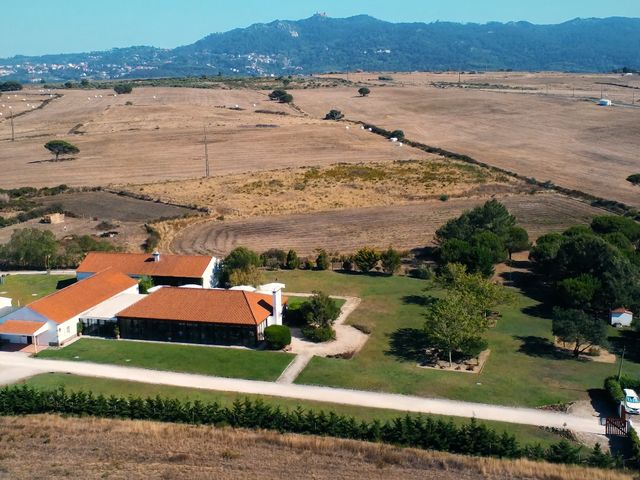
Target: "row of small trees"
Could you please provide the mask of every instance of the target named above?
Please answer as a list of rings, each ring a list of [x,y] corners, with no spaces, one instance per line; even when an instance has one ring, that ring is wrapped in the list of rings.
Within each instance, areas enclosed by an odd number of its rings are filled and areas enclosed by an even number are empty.
[[[506,431],[501,434],[474,419],[459,426],[450,421],[438,420],[425,416],[402,416],[383,422],[377,420],[359,421],[352,417],[329,412],[298,409],[290,411],[268,405],[261,401],[237,400],[229,408],[213,403],[193,402],[161,397],[108,397],[82,392],[67,393],[63,388],[53,391],[39,390],[26,386],[11,386],[0,389],[0,415],[19,415],[53,413],[68,415],[160,421],[201,425],[230,426],[236,428],[262,429],[301,434],[317,435],[374,442],[478,456],[510,458],[527,458],[558,463],[583,464],[598,467],[612,467],[616,461],[597,446],[587,455],[582,456],[580,447],[574,447],[564,440],[545,449],[539,445],[522,445]]]

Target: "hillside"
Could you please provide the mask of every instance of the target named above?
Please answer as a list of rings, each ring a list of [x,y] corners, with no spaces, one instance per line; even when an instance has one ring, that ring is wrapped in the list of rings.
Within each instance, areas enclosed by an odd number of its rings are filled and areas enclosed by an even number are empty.
[[[603,72],[624,67],[640,68],[640,19],[616,17],[601,19],[575,19],[558,25],[536,25],[526,22],[463,24],[447,22],[421,23],[390,23],[364,15],[341,19],[316,15],[306,19],[295,21],[277,21],[210,35],[190,45],[169,49],[139,46],[98,52],[50,55],[35,57],[18,56],[0,61],[0,69],[6,77],[29,81],[78,80],[82,78],[129,78],[207,75],[261,75],[304,74],[362,69],[370,71],[459,70],[496,70],[501,69]]]
[[[281,479],[285,471],[288,478],[341,479],[395,479],[474,480],[489,479],[498,480],[515,478],[534,480],[542,479],[575,480],[586,478],[594,480],[622,480],[632,478],[622,473],[523,461],[507,461],[469,457],[399,448],[376,444],[316,437],[156,423],[151,422],[66,418],[56,416],[0,417],[0,445],[2,449],[0,478],[23,479],[42,478],[122,479],[155,478],[178,479],[222,479],[248,478]]]

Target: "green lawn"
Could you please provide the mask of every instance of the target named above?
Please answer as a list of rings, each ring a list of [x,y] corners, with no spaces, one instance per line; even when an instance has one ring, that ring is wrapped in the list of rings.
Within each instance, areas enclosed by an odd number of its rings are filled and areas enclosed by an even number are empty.
[[[55,291],[58,287],[66,286],[72,277],[55,275],[10,275],[5,278],[5,283],[0,286],[0,296],[12,298],[14,307],[23,306],[35,300]]]
[[[216,376],[272,381],[277,379],[293,358],[293,355],[280,352],[257,351],[240,349],[222,348],[127,341],[107,340],[84,338],[62,349],[49,349],[37,354],[38,358],[91,362],[141,367],[150,369],[192,373]]]
[[[502,309],[502,317],[495,328],[488,333],[491,355],[481,374],[435,371],[416,367],[416,355],[421,346],[424,307],[420,304],[424,296],[428,282],[404,277],[373,276],[325,272],[283,271],[277,273],[279,281],[287,284],[287,288],[297,291],[321,290],[329,294],[359,296],[364,300],[360,306],[348,319],[348,323],[368,325],[374,331],[363,350],[352,360],[319,358],[315,357],[295,382],[302,384],[312,384],[430,396],[507,405],[540,406],[589,398],[587,390],[602,387],[604,377],[617,373],[617,365],[557,358],[550,352],[551,320],[537,313],[535,300],[519,293],[514,304]],[[632,375],[640,375],[640,363],[625,361],[624,373]],[[627,355],[627,359],[639,361],[640,356]]]
[[[237,399],[249,398],[254,400],[259,399],[270,405],[278,405],[285,409],[293,409],[300,407],[317,411],[332,411],[338,414],[348,415],[363,420],[387,420],[403,415],[402,412],[390,410],[358,407],[310,401],[301,401],[284,398],[241,394],[147,384],[120,380],[102,379],[62,374],[43,374],[31,378],[20,383],[44,390],[56,389],[63,385],[68,391],[90,391],[96,394],[123,396],[131,395],[144,397],[157,395],[184,400],[208,402],[217,402],[223,405],[230,405]],[[500,432],[507,431],[518,439],[522,443],[540,443],[546,445],[560,441],[560,436],[536,427],[531,426],[489,421],[480,421]],[[455,424],[467,423],[468,419],[456,417],[450,417]],[[435,418],[450,418],[432,415]]]

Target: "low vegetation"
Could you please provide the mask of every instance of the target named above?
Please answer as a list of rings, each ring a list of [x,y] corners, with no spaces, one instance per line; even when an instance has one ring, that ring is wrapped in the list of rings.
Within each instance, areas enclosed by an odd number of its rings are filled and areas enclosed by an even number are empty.
[[[314,342],[324,342],[335,339],[335,331],[333,325],[340,313],[340,308],[336,302],[323,292],[316,291],[312,297],[300,306],[299,310],[305,324],[301,331],[306,338]]]
[[[597,446],[586,459],[580,455],[580,450],[564,440],[545,449],[539,445],[520,445],[513,436],[505,432],[500,434],[473,419],[459,427],[452,423],[421,416],[407,416],[384,422],[374,420],[357,422],[354,418],[329,413],[299,410],[291,412],[272,407],[260,401],[243,400],[235,402],[231,408],[223,407],[216,403],[184,402],[174,399],[158,397],[107,397],[85,392],[75,392],[68,394],[64,389],[45,391],[23,386],[4,387],[0,392],[0,416],[51,413],[78,416],[90,415],[95,417],[158,421],[272,430],[311,435],[329,435],[333,437],[386,443],[401,446],[443,451],[468,455],[507,458],[529,458],[535,460],[546,460],[554,463],[583,464],[601,467],[614,466],[614,460]]]
[[[268,347],[272,350],[280,350],[290,345],[291,341],[291,332],[288,326],[284,325],[271,325],[266,328],[264,332],[264,336]]]
[[[66,141],[62,140],[51,140],[44,145],[44,148],[51,152],[55,157],[55,162],[59,161],[59,155],[67,155],[76,154],[80,152],[78,147]]]

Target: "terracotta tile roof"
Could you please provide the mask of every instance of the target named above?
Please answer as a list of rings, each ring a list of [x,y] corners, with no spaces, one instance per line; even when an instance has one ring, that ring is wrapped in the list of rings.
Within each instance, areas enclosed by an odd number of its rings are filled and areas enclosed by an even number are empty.
[[[116,270],[108,269],[35,301],[26,307],[57,323],[62,323],[77,315],[82,313],[136,285],[137,281]]]
[[[213,257],[197,255],[179,255],[161,254],[159,262],[154,262],[152,255],[150,254],[99,252],[89,252],[76,271],[94,273],[110,268],[127,274],[140,276],[145,275],[149,276],[195,278],[202,277]]]
[[[241,325],[259,325],[271,315],[273,310],[271,296],[243,291],[218,290],[206,289],[192,289],[163,287],[137,303],[116,315],[123,318],[151,319]],[[286,304],[286,298],[283,298],[283,304]]]
[[[0,334],[19,335],[32,335],[41,328],[46,325],[46,323],[40,322],[17,320],[8,320],[1,324],[0,325]]]
[[[624,308],[618,308],[613,310],[612,309],[612,313],[629,313],[631,314],[632,312]]]

